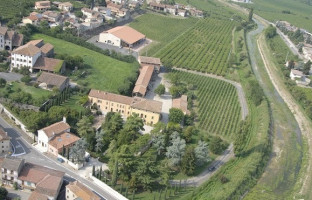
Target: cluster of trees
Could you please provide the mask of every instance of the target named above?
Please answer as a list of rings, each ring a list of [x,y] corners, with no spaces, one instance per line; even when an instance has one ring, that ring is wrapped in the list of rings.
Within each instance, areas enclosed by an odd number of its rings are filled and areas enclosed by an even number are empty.
[[[276,28],[271,25],[265,30],[265,35],[267,39],[269,39],[275,37],[277,35]]]

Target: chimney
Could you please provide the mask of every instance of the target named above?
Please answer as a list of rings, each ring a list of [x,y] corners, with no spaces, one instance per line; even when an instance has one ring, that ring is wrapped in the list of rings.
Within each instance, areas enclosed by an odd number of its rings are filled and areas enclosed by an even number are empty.
[[[63,122],[66,123],[66,118],[67,117],[63,116]]]
[[[54,130],[52,133],[53,137],[55,134]]]

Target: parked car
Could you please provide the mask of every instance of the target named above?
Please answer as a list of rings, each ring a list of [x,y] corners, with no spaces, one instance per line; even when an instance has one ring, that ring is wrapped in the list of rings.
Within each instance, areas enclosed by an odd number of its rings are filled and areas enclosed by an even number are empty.
[[[63,163],[64,161],[62,158],[58,157],[57,160],[58,162]]]
[[[216,168],[213,166],[209,168],[210,173],[211,172],[215,170]]]

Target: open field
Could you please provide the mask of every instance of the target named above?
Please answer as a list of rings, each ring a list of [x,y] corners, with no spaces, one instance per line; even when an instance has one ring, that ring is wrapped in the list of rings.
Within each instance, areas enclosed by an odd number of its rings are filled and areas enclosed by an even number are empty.
[[[311,1],[297,0],[282,0],[284,1],[276,0],[253,0],[254,4],[239,4],[247,8],[253,7],[255,13],[268,20],[274,22],[278,20],[283,20],[288,21],[298,27],[306,29],[312,32],[312,25],[311,21],[312,17],[312,4],[306,3]],[[291,12],[287,14],[289,10]]]
[[[82,112],[86,109],[81,105],[80,106],[79,101],[82,96],[78,95],[74,95],[72,96],[62,104],[62,106],[76,111],[78,112]]]
[[[225,75],[228,68],[228,60],[231,49],[232,33],[235,23],[229,20],[217,20],[208,18],[198,21],[194,27],[181,35],[156,54],[156,57],[160,57],[165,66],[175,66],[179,68],[183,68],[220,75]]]
[[[197,87],[196,100],[196,109],[198,113],[199,123],[199,127],[207,132],[225,137],[230,138],[233,133],[235,133],[238,127],[238,124],[241,119],[241,109],[238,100],[237,92],[234,86],[229,83],[219,80],[202,76],[179,71],[175,71],[172,73],[177,73],[181,80],[194,85]]]
[[[162,48],[168,43],[174,39],[179,35],[184,32],[195,24],[199,20],[195,18],[178,19],[170,17],[162,16],[159,14],[154,14],[148,13],[134,19],[130,24],[131,27],[145,34],[149,38],[155,42],[150,46],[149,46],[140,53],[145,54],[153,56],[152,55]]]
[[[80,56],[84,59],[84,63],[90,66],[92,68],[88,70],[90,74],[85,78],[78,80],[78,83],[87,83],[87,87],[102,90],[113,92],[118,92],[119,87],[124,84],[124,80],[130,75],[137,72],[136,71],[138,68],[138,64],[136,63],[131,64],[131,63],[122,62],[99,53],[77,45],[72,43],[45,35],[41,34],[35,34],[31,39],[43,39],[45,43],[50,43],[54,45],[56,54],[67,54],[73,56]]]

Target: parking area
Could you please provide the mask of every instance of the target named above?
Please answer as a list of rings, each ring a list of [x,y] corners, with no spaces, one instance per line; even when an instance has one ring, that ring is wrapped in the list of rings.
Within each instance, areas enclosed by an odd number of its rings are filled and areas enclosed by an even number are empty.
[[[2,78],[9,82],[16,81],[22,80],[20,79],[24,76],[22,75],[17,73],[9,72],[11,73],[4,72],[0,72],[0,78]]]
[[[6,187],[7,191],[8,189],[8,193],[7,197],[10,199],[19,199],[24,200],[29,199],[29,198],[31,194],[31,192],[26,190],[15,190],[12,188]]]
[[[168,123],[169,119],[169,111],[171,107],[172,109],[172,96],[169,91],[170,85],[169,81],[167,81],[164,77],[165,73],[160,73],[155,77],[153,82],[151,82],[152,87],[148,92],[145,97],[145,98],[154,100],[159,101],[160,101],[163,103],[162,108],[162,117],[161,121],[165,123]],[[166,89],[165,94],[160,96],[156,95],[154,92],[154,90],[161,84],[165,85]]]
[[[130,49],[130,50],[126,48],[121,48],[114,46],[99,42],[97,42],[99,39],[99,35],[97,35],[93,37],[88,40],[87,42],[91,43],[104,50],[107,49],[111,51],[119,52],[120,53],[126,55],[132,55],[136,58],[138,58],[138,52],[134,51]]]

